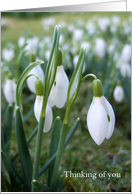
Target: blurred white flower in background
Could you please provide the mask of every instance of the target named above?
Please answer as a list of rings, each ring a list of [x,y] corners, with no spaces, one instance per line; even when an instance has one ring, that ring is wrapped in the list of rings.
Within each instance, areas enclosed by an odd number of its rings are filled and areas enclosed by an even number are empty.
[[[3,90],[5,98],[6,99],[8,103],[12,104],[12,103],[16,102],[16,84],[13,78],[11,79],[7,79],[4,85]]]
[[[54,26],[56,21],[54,17],[47,17],[49,18],[44,18],[41,20],[41,24],[42,24],[44,30],[49,30],[51,26],[52,28]]]
[[[2,55],[3,59],[9,61],[13,59],[15,55],[14,50],[10,49],[11,48],[7,49],[9,48],[4,48],[2,52]]]
[[[101,58],[105,56],[106,52],[106,43],[104,39],[102,38],[97,38],[95,41],[95,50],[94,51],[97,56]]]
[[[83,30],[81,29],[75,29],[73,32],[73,39],[74,41],[78,41],[82,39],[83,37]]]
[[[63,34],[60,34],[59,45],[63,45],[65,40],[65,38]]]
[[[44,53],[45,57],[47,61],[49,60],[50,52],[50,50],[46,50]]]
[[[124,91],[123,87],[118,85],[118,86],[115,87],[113,94],[114,98],[116,102],[122,102],[124,98]]]
[[[123,49],[121,55],[123,62],[129,62],[131,59],[131,45],[130,44],[126,44]]]
[[[112,24],[117,25],[121,24],[120,23],[120,19],[121,20],[119,16],[117,15],[116,15],[112,17]]]
[[[18,46],[21,47],[24,45],[26,40],[25,41],[25,37],[19,37],[18,42]]]
[[[1,18],[1,28],[5,28],[8,27],[9,23],[8,19],[4,18]]]
[[[123,77],[131,77],[131,65],[128,63],[122,63],[120,66],[120,72]]]
[[[83,47],[86,48],[86,53],[88,53],[91,47],[91,44],[87,41],[83,41],[82,44]]]
[[[37,52],[38,45],[39,41],[39,38],[36,36],[32,38],[28,38],[26,42],[29,44],[25,47],[25,50],[28,50],[29,52],[32,51],[35,55]],[[29,54],[28,52],[26,53]]]
[[[99,28],[102,30],[100,31],[104,31],[102,32],[106,31],[110,24],[110,19],[107,17],[103,17],[105,18],[99,18],[98,22]]]
[[[86,23],[86,27],[88,35],[93,35],[95,33],[96,29],[96,27],[93,21],[89,21]]]

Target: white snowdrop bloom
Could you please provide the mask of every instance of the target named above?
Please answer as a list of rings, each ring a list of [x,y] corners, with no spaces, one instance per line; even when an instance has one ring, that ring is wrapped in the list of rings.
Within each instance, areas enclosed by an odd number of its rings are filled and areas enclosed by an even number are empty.
[[[47,61],[49,60],[50,52],[50,50],[46,50],[45,53],[45,57]]]
[[[14,50],[5,48],[4,50],[3,48],[2,55],[3,59],[9,61],[13,59],[15,54],[14,55]]]
[[[108,51],[110,53],[112,53],[114,51],[115,47],[114,43],[113,45],[112,43],[110,46],[109,44]]]
[[[75,28],[73,24],[69,24],[68,26],[68,30],[71,34],[73,32]]]
[[[59,108],[62,108],[66,102],[67,98],[67,94],[69,83],[68,77],[67,76],[64,70],[63,65],[59,66],[57,66],[57,70],[56,74],[55,81],[51,89],[51,91],[49,97],[49,102],[51,106],[55,106],[54,105]]]
[[[32,38],[28,38],[26,42],[28,44],[25,48],[25,50],[31,51],[36,54],[39,42],[39,38],[36,36]],[[27,51],[27,53],[28,53],[28,52]]]
[[[97,38],[95,42],[95,52],[97,56],[102,58],[103,57],[105,56],[106,52],[106,44],[105,40],[101,38]]]
[[[93,21],[88,21],[86,25],[86,28],[88,32],[88,35],[91,35],[95,33],[96,29],[96,27]]]
[[[81,29],[75,29],[73,32],[73,39],[76,41],[78,41],[82,39],[83,37],[83,30]]]
[[[113,93],[114,98],[116,102],[122,102],[124,98],[124,90],[122,86],[116,86]]]
[[[44,127],[43,132],[47,133],[50,129],[52,124],[53,118],[53,113],[51,108],[49,104],[47,103],[46,109],[46,113]],[[38,96],[37,94],[34,106],[34,112],[36,120],[39,122],[40,115],[42,107],[43,97],[44,96]]]
[[[11,104],[15,102],[16,100],[16,84],[14,80],[15,79],[7,79],[4,85],[4,86],[3,90],[5,98],[7,101],[7,102]]]
[[[83,41],[82,44],[83,47],[86,48],[86,53],[88,53],[90,49],[91,46],[89,42],[85,41]]]
[[[79,26],[83,26],[84,24],[84,20],[82,19],[78,19],[77,22]]]
[[[112,17],[112,22],[116,25],[120,24],[120,17],[116,15]]]
[[[120,67],[120,72],[123,77],[131,77],[131,65],[128,63],[122,63]]]
[[[87,114],[87,126],[91,136],[96,143],[96,144],[100,145],[104,140],[105,138],[109,139],[112,135],[114,130],[115,124],[115,115],[112,107],[105,97],[103,96],[103,92],[102,83],[100,86],[100,80],[94,80],[93,83],[93,91],[94,95],[92,103]],[[99,88],[100,87],[102,88]]]
[[[65,39],[64,35],[61,34],[60,37],[59,41],[59,45],[65,44],[64,43]]]
[[[25,41],[25,37],[20,37],[18,40],[18,46],[21,47],[24,45],[26,40]]]
[[[102,18],[101,17],[98,21],[99,29],[100,27],[101,31],[104,31],[102,32],[106,31],[106,30],[110,24],[110,19],[106,17]]]
[[[122,51],[121,57],[122,57],[123,62],[129,62],[131,59],[131,45],[127,44],[128,45],[125,45]]]
[[[39,76],[39,80],[40,78],[44,83],[44,73],[40,65],[35,66],[31,71],[30,71],[28,75],[31,74],[35,74],[38,78]],[[30,76],[27,80],[27,84],[29,89],[30,89],[31,92],[35,93],[35,81],[38,79],[34,76]]]

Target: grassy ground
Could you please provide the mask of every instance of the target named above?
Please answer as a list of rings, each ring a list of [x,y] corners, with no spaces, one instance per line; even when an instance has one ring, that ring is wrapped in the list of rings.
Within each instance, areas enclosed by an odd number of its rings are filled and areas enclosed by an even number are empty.
[[[121,104],[117,105],[113,100],[112,104],[114,108],[116,117],[116,123],[115,130],[110,140],[106,140],[99,146],[96,145],[90,136],[87,128],[86,121],[86,117],[88,108],[88,104],[90,104],[90,101],[87,97],[87,88],[91,86],[90,82],[83,82],[81,86],[79,94],[73,106],[72,111],[70,115],[69,129],[75,121],[77,117],[80,117],[80,122],[76,131],[72,139],[64,152],[59,170],[61,176],[64,177],[64,185],[63,192],[130,192],[131,190],[131,145],[130,130],[131,132],[130,121],[130,116],[128,113],[128,108],[126,104]],[[44,33],[41,24],[41,18],[18,18],[8,17],[9,23],[8,28],[2,29],[1,42],[1,46],[4,47],[8,41],[16,41],[23,34],[25,29],[28,28],[29,30],[29,34],[32,35],[42,36]],[[41,167],[48,160],[50,143],[51,131],[48,133],[43,135],[43,139],[41,157]],[[72,17],[68,14],[64,14],[56,13],[55,18],[57,22],[66,18],[71,22],[76,20],[77,18],[82,17],[86,20],[90,17],[94,15],[94,13],[86,14],[73,14]],[[28,121],[24,124],[26,136],[28,137],[37,124],[34,115],[32,114]],[[16,137],[14,128],[13,127],[11,137],[11,147],[9,154],[9,159],[17,150]],[[65,177],[64,171],[70,171],[74,173],[76,172],[78,173],[82,171],[89,173],[89,177],[85,178],[81,177]],[[63,119],[65,110],[65,106],[62,110],[57,109],[53,109],[54,118],[59,115]],[[34,153],[34,149],[36,137],[36,135],[29,145],[30,151],[33,161]],[[27,104],[23,105],[23,115],[27,112],[29,107],[33,105],[34,100]],[[47,183],[48,170],[46,173],[40,177],[40,181]],[[16,161],[16,165],[22,175],[19,156]],[[118,13],[123,19],[128,16],[126,15],[128,14]],[[15,188],[17,192],[23,191],[23,188]],[[107,16],[111,16],[115,13],[107,13]],[[98,13],[98,15],[103,16],[106,14],[104,13]],[[101,173],[105,173],[104,178]],[[52,37],[52,31],[51,34]]]

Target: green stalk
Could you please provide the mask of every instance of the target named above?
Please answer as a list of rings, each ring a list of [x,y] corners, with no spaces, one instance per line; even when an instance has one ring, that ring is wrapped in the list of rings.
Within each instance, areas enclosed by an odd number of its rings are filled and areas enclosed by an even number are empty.
[[[54,166],[54,169],[52,175],[50,186],[50,188],[54,190],[54,188],[55,188],[58,176],[57,177],[58,170],[60,163],[61,158],[64,148],[65,139],[67,130],[67,125],[63,124],[61,131],[61,133],[58,147],[57,154]]]
[[[35,151],[35,156],[34,161],[33,172],[32,181],[33,179],[37,180],[38,178],[38,174],[40,159],[40,155],[42,142],[43,130],[43,129],[45,118],[40,117],[38,129],[36,142]],[[35,192],[35,187],[34,189],[33,184],[31,190],[33,192]]]

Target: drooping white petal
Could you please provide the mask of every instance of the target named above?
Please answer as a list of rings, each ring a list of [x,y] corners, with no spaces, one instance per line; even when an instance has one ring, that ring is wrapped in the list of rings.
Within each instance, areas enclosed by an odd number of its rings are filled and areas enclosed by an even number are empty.
[[[52,110],[49,104],[47,102],[46,113],[45,122],[43,132],[47,133],[50,129],[52,124],[53,119],[53,115]]]
[[[67,98],[67,94],[69,83],[68,77],[67,76],[64,70],[63,66],[58,66],[57,69],[55,81],[52,87],[49,97],[49,102],[51,106],[54,106],[55,104],[56,107],[61,108],[63,107],[65,103]]]
[[[44,73],[40,65],[38,65],[32,69],[29,73],[28,76],[30,74],[34,74],[39,77],[39,80],[40,78],[43,82],[44,80]],[[27,80],[27,84],[29,89],[30,89],[31,92],[36,93],[35,90],[35,82],[37,78],[34,76],[30,76]]]
[[[8,79],[7,79],[3,89],[4,95],[8,103],[12,103],[16,101],[16,84],[13,79],[12,80]]]
[[[108,120],[109,118],[107,131],[106,138],[109,139],[113,133],[115,125],[115,116],[114,111],[112,107],[105,97],[103,95],[100,100],[101,100],[101,102],[104,107],[106,111],[107,117],[109,117]]]
[[[103,106],[100,101],[100,98],[99,97],[95,97],[94,101],[90,108],[90,111],[88,111],[87,118],[87,125],[90,133],[94,141],[99,145],[103,142],[105,138],[107,133],[108,121],[106,112]]]
[[[37,121],[39,122],[40,115],[42,106],[43,98],[43,96],[36,96],[36,98],[34,106],[34,113]]]
[[[46,113],[44,127],[43,132],[45,132],[45,133],[49,131],[51,127],[53,119],[53,115],[52,110],[49,104],[47,103],[46,109]],[[37,120],[39,122],[40,115],[42,107],[43,97],[44,96],[36,96],[36,98],[34,106],[34,113]]]

